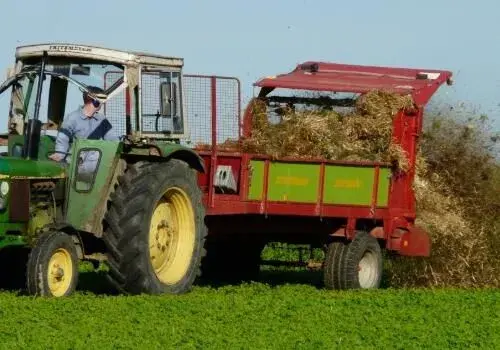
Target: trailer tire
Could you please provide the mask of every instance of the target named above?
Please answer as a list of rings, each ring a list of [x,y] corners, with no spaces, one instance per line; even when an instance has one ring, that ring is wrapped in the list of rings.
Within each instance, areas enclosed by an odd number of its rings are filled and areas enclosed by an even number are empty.
[[[79,260],[75,243],[72,237],[65,233],[57,231],[48,231],[39,237],[29,255],[27,266],[27,274],[26,278],[27,290],[30,295],[40,296],[59,297],[69,296],[75,291],[78,281],[79,274],[78,267]]]
[[[347,245],[344,241],[331,241],[328,245],[325,257],[323,276],[324,284],[327,289],[334,289],[339,290],[344,288],[345,279],[343,275],[344,267],[344,256],[346,251]]]
[[[343,278],[342,288],[349,289],[364,289],[379,288],[381,283],[383,267],[383,261],[381,248],[376,238],[364,231],[359,231],[351,242],[346,246],[343,258],[342,270]]]
[[[206,234],[206,227],[204,222],[205,212],[195,170],[191,169],[186,163],[176,159],[172,159],[164,163],[154,163],[142,162],[131,165],[118,180],[118,186],[111,197],[110,207],[105,217],[108,226],[103,238],[106,245],[109,268],[108,279],[119,291],[132,294],[180,294],[189,291],[200,272],[200,261],[205,252],[203,247]]]

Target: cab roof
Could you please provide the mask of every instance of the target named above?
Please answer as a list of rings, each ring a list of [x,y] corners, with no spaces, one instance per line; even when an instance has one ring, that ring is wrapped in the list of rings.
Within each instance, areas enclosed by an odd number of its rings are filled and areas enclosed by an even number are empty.
[[[127,65],[130,64],[137,64],[161,66],[180,67],[184,66],[182,58],[159,55],[141,52],[119,50],[88,45],[61,43],[46,43],[42,44],[35,44],[16,47],[16,59],[21,60],[34,57],[41,57],[45,50],[49,57],[61,56],[66,57],[75,57],[93,59],[119,63]]]
[[[326,62],[307,61],[296,66],[294,70],[288,73],[270,77],[266,77],[257,81],[254,85],[262,88],[261,94],[265,95],[277,88],[324,91],[359,93],[363,94],[372,90],[383,90],[400,94],[411,94],[417,105],[425,105],[440,86],[444,83],[451,85],[452,72],[443,70],[403,68],[375,66],[352,65]]]

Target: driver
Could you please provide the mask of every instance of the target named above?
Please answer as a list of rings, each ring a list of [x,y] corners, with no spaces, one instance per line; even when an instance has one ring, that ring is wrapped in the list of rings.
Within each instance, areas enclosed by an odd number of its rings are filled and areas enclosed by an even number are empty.
[[[69,163],[71,157],[68,156],[68,151],[71,143],[77,138],[98,140],[99,139],[115,141],[120,140],[114,131],[110,122],[102,114],[98,113],[101,107],[101,103],[97,100],[93,98],[86,92],[83,92],[83,99],[84,105],[64,117],[63,122],[56,138],[55,152],[48,157],[55,161]],[[93,173],[98,161],[99,155],[98,151],[88,151],[80,154],[79,165],[80,171]],[[87,87],[91,93],[95,94],[104,93],[103,89],[93,86]]]

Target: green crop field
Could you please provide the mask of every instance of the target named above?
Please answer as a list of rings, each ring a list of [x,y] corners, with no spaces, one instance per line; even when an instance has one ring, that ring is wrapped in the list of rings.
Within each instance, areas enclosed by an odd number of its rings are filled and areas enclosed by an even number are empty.
[[[110,295],[102,272],[92,272],[83,270],[78,294],[68,298],[58,299],[31,298],[11,292],[0,293],[0,349],[163,349],[167,348],[206,349],[268,349],[395,348],[399,349],[422,348],[444,349],[449,348],[479,347],[489,349],[500,348],[500,290],[390,290],[337,292],[324,290],[317,283],[320,275],[316,272],[263,270],[261,282],[238,285],[217,286],[197,285],[192,292],[181,296],[126,296]]]

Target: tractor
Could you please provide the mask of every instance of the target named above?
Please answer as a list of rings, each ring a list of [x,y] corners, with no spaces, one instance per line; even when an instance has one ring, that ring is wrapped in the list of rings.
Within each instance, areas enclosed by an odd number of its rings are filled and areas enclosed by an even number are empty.
[[[7,79],[0,87],[0,93],[11,93],[8,125],[8,152],[0,157],[0,256],[3,266],[0,279],[9,279],[21,275],[29,295],[63,297],[74,293],[79,277],[79,262],[86,260],[98,263],[105,259],[109,268],[108,279],[119,291],[132,294],[180,294],[188,291],[199,273],[207,232],[202,194],[197,182],[198,174],[205,172],[205,164],[198,154],[181,142],[187,133],[183,95],[183,58],[177,58],[84,45],[51,43],[21,46],[16,49],[15,65],[8,70]],[[66,115],[80,105],[83,92],[102,103],[105,115],[115,115],[111,126],[121,134],[119,141],[109,141],[96,138],[74,138],[66,155],[70,162],[57,162],[49,158],[55,151],[56,138]],[[80,160],[89,152],[97,154],[98,160],[91,174],[83,173]],[[92,93],[90,86],[100,87],[104,93]]]

